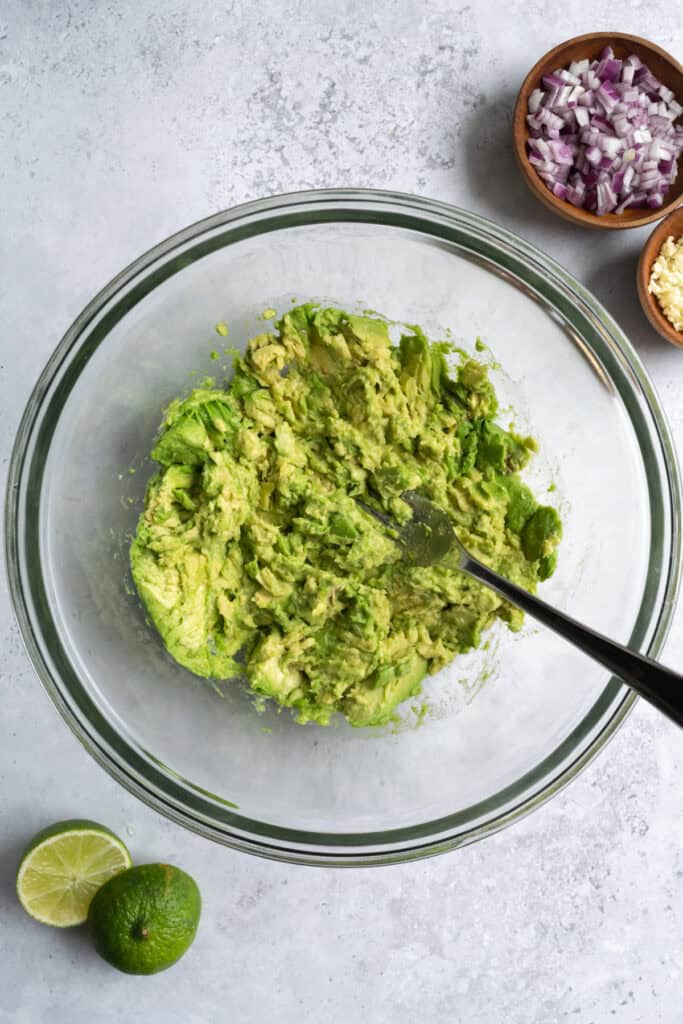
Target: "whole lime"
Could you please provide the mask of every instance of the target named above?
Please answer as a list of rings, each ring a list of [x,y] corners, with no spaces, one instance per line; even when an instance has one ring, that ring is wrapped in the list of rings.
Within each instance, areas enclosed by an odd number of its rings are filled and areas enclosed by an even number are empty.
[[[129,974],[151,974],[164,970],[179,960],[193,942],[200,918],[201,900],[197,885],[189,875],[175,867],[162,863],[136,866],[122,872],[103,885],[92,899],[88,915],[88,927],[98,954],[118,969]]]

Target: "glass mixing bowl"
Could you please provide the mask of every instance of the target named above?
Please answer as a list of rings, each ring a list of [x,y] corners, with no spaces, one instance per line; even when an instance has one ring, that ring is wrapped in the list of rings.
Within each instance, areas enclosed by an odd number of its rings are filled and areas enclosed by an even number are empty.
[[[425,685],[425,701],[406,706],[397,725],[376,730],[296,725],[289,712],[256,711],[250,694],[239,684],[213,686],[188,674],[168,657],[131,588],[126,552],[152,466],[147,459],[164,405],[207,372],[222,372],[209,351],[238,346],[269,325],[259,316],[267,306],[284,312],[294,299],[330,301],[345,308],[378,310],[395,320],[421,324],[434,339],[448,334],[470,351],[478,335],[489,345],[504,418],[538,437],[542,446],[527,475],[535,489],[560,506],[566,527],[557,572],[541,589],[542,596],[633,649],[657,656],[667,631],[678,586],[681,500],[676,459],[662,409],[635,352],[607,311],[557,264],[510,232],[469,212],[411,196],[365,191],[327,191],[265,199],[212,217],[166,240],[119,275],[91,302],[64,337],[35,387],[19,429],[10,470],[6,523],[9,575],[16,612],[31,659],[57,708],[96,760],[130,791],[177,822],[226,845],[285,860],[340,865],[401,861],[449,849],[483,837],[521,817],[570,781],[608,740],[634,703],[634,694],[598,666],[530,621],[520,635],[494,626],[485,649],[459,658]],[[227,340],[213,331],[220,320],[230,326]]]

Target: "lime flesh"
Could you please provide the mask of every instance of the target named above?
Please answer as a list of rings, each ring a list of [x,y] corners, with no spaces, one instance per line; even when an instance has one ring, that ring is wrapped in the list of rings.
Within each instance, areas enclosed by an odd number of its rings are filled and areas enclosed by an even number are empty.
[[[18,870],[16,884],[18,898],[28,914],[41,923],[57,927],[68,927],[85,923],[92,898],[99,888],[117,874],[131,866],[131,857],[125,845],[115,834],[98,823],[86,820],[73,819],[59,822],[39,832],[30,843],[22,856]]]

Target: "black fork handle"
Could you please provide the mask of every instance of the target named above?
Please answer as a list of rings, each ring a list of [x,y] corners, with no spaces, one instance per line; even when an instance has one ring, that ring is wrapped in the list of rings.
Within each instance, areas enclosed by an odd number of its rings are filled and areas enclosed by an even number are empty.
[[[469,555],[463,555],[461,568],[587,654],[625,682],[639,694],[680,726],[683,726],[683,676],[646,657],[634,652],[576,621],[493,571]]]

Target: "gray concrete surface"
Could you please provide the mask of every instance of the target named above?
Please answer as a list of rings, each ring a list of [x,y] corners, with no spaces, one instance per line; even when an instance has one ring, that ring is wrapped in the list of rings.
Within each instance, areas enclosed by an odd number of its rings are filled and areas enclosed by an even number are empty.
[[[338,872],[287,867],[232,853],[180,830],[135,801],[95,765],[60,721],[27,662],[3,586],[0,595],[2,735],[0,772],[0,1020],[9,1024],[113,1024],[124,1019],[189,1024],[217,1021],[406,1024],[419,1021],[477,1024],[604,1024],[679,1024],[683,986],[683,740],[677,730],[641,704],[604,754],[569,790],[514,828],[474,847],[430,861],[382,870]],[[627,329],[656,382],[680,446],[683,439],[683,356],[655,337],[640,312],[631,280],[645,231],[595,237],[551,218],[527,195],[513,165],[509,141],[510,106],[524,72],[553,42],[607,25],[647,35],[683,58],[683,10],[676,0],[576,3],[422,0],[206,2],[183,0],[4,0],[0,8],[0,456],[4,475],[18,418],[37,374],[62,333],[92,294],[133,257],[173,231],[217,209],[267,193],[331,185],[387,186],[453,201],[494,218],[545,248],[594,290]],[[171,858],[195,875],[206,897],[203,924],[193,952],[170,973],[146,980],[119,976],[92,954],[81,932],[56,933],[24,917],[12,893],[18,848],[42,824],[74,812],[104,820],[128,838],[138,860]],[[683,610],[673,627],[666,660],[680,664],[683,654]]]

